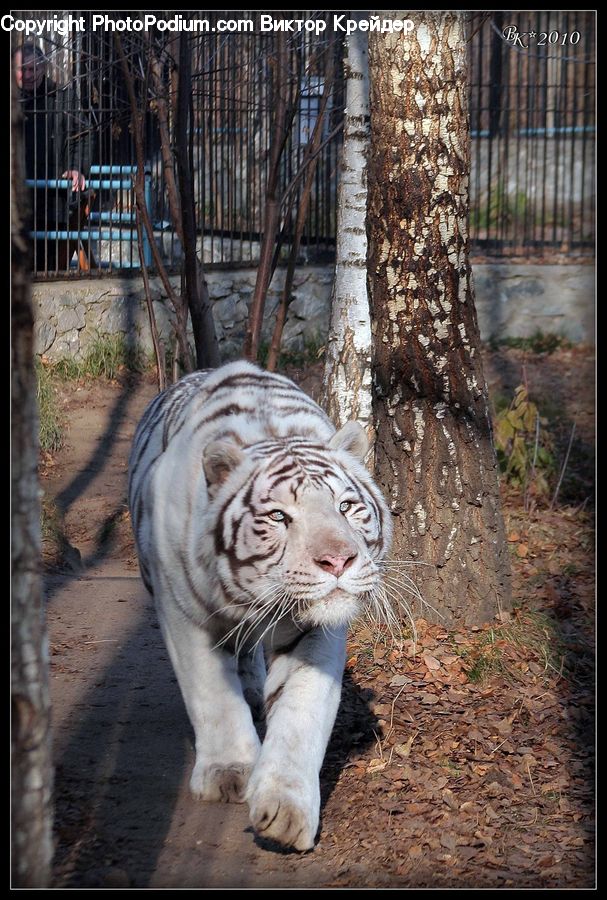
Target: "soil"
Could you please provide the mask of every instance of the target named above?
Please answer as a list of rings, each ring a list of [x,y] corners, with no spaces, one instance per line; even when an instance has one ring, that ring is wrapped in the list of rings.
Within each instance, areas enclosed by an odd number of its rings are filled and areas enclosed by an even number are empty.
[[[508,396],[523,382],[548,421],[559,465],[563,460],[576,422],[568,463],[555,504],[504,486],[504,509],[514,571],[516,609],[507,620],[461,633],[417,618],[417,641],[395,642],[360,625],[351,634],[342,703],[321,776],[323,800],[321,826],[316,849],[306,854],[279,852],[258,841],[249,826],[246,805],[205,804],[192,800],[187,787],[193,760],[192,733],[150,603],[140,580],[126,505],[127,456],[137,421],[156,391],[152,376],[125,374],[121,381],[64,382],[59,393],[68,429],[64,449],[41,462],[46,518],[44,549],[50,642],[55,775],[55,834],[54,888],[281,887],[587,888],[594,886],[594,629],[593,483],[594,471],[594,356],[588,347],[537,355],[507,348],[485,353],[486,373],[493,397]],[[318,367],[288,372],[314,395],[318,390]]]

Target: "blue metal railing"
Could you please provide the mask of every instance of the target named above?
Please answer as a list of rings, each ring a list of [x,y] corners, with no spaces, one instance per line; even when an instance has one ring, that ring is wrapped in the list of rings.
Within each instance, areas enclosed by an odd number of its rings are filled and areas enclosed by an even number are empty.
[[[29,236],[37,240],[87,241],[112,240],[133,243],[137,242],[136,214],[111,210],[100,212],[89,212],[88,221],[91,225],[103,226],[105,223],[111,227],[86,227],[75,230],[48,229],[31,231]],[[138,167],[125,165],[107,166],[96,165],[90,167],[90,176],[86,183],[86,188],[93,190],[132,190],[134,177]],[[26,184],[29,188],[59,190],[69,190],[73,187],[71,179],[27,179]],[[143,254],[145,265],[152,266],[152,255],[150,243],[146,232],[143,228]],[[150,214],[152,197],[151,174],[146,171],[144,188],[146,206]],[[121,261],[120,268],[140,268],[139,260],[131,252],[128,262]],[[125,178],[103,178],[102,176],[129,175]],[[111,225],[129,225],[130,227],[112,228]],[[102,267],[104,263],[97,263]]]

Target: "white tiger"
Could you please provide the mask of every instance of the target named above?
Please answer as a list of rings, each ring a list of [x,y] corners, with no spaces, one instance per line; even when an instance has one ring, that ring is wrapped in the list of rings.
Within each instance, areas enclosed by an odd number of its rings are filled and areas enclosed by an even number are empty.
[[[152,400],[137,429],[129,463],[129,502],[143,580],[155,600],[162,631],[195,734],[196,760],[190,783],[193,794],[203,800],[248,801],[252,824],[259,835],[304,852],[313,846],[319,822],[320,798],[319,773],[338,707],[345,659],[346,626],[371,601],[379,583],[379,565],[391,545],[391,519],[386,503],[362,463],[368,442],[362,426],[350,421],[338,433],[322,410],[291,381],[246,362],[236,362],[187,376]],[[261,745],[251,712],[265,701],[266,733]]]

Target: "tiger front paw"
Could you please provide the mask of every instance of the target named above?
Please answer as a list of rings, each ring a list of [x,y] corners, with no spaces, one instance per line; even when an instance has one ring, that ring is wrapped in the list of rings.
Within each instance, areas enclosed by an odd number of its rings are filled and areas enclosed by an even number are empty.
[[[265,839],[269,839],[287,848],[293,848],[301,852],[312,850],[319,823],[319,803],[316,798],[306,798],[307,791],[305,785],[301,785],[285,780],[273,779],[266,783],[262,783],[247,795],[250,812],[250,820],[258,836]]]
[[[190,788],[193,795],[196,799],[212,802],[223,802],[240,803],[244,802],[245,793],[252,769],[252,766],[235,764],[228,765],[214,764],[196,764],[193,771],[190,782]]]

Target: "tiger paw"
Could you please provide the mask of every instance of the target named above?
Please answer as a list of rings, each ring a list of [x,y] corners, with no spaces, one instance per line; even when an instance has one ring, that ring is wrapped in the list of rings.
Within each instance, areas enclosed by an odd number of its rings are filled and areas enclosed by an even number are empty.
[[[197,763],[193,771],[190,782],[190,790],[196,799],[212,802],[223,802],[242,803],[251,772],[251,766],[234,764],[230,765],[212,764],[201,765]]]
[[[299,789],[293,784],[282,783],[278,781],[260,786],[247,796],[250,810],[250,821],[259,837],[272,840],[285,847],[289,847],[302,852],[312,849],[319,822],[318,802],[306,802],[305,797],[306,790],[303,786]]]

